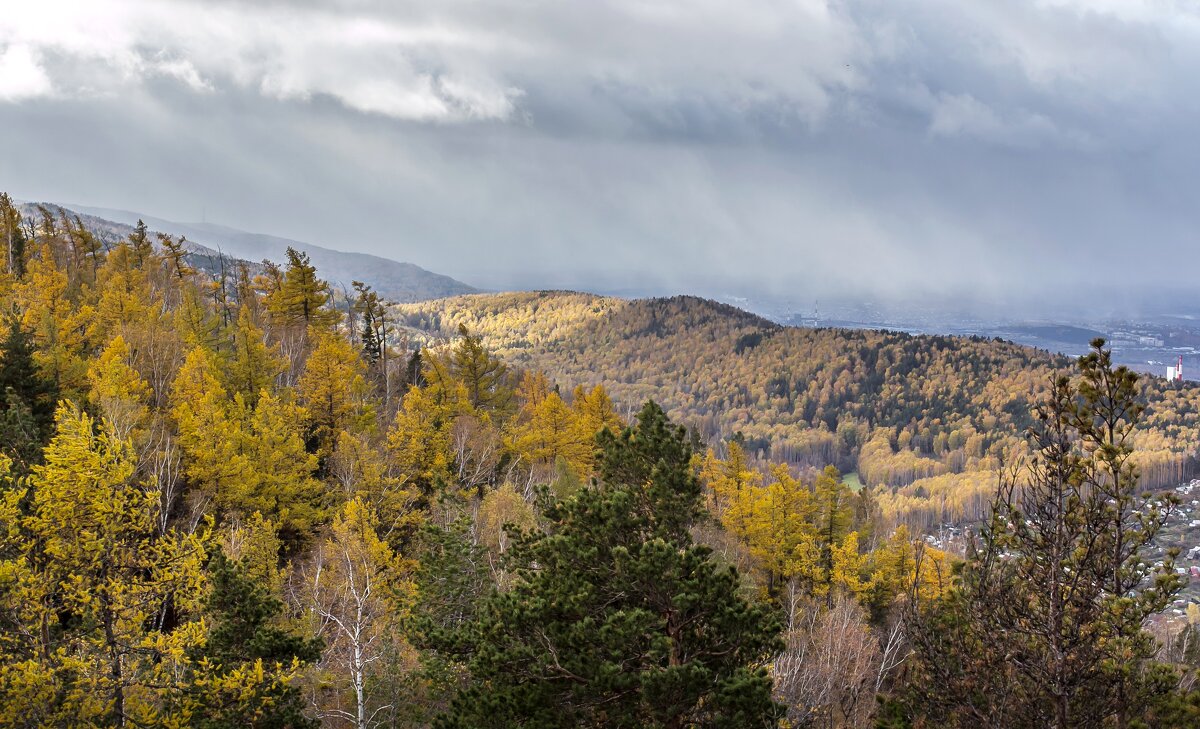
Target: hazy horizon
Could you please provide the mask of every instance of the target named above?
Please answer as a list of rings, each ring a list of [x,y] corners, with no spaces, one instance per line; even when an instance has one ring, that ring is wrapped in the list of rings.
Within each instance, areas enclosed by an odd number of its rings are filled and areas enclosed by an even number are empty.
[[[1026,292],[1010,297],[917,290],[902,292],[840,291],[774,291],[757,286],[753,280],[700,280],[676,286],[648,277],[639,278],[637,271],[629,273],[620,281],[581,280],[565,284],[534,276],[496,287],[478,286],[475,281],[463,281],[484,293],[504,291],[567,290],[627,298],[691,295],[715,299],[758,313],[782,323],[792,319],[810,318],[814,314],[825,321],[875,323],[888,319],[913,323],[924,317],[946,322],[976,319],[989,323],[1135,321],[1156,318],[1200,319],[1200,296],[1192,288],[1158,289],[1151,291],[1114,290],[1107,299],[1082,298],[1074,291],[1043,291],[1035,297]],[[100,208],[68,201],[30,200],[14,196],[16,202],[29,205],[50,204],[129,226],[143,218],[151,227],[178,235],[184,232],[191,241],[220,249],[220,241],[196,232],[205,227],[237,234],[271,237],[296,243],[302,248],[317,245],[311,241],[284,238],[266,230],[247,231],[213,220],[171,221],[145,211]],[[335,245],[320,245],[329,250],[354,253],[360,252]],[[394,260],[402,260],[385,252],[371,254]],[[930,331],[942,331],[945,327],[934,327]]]

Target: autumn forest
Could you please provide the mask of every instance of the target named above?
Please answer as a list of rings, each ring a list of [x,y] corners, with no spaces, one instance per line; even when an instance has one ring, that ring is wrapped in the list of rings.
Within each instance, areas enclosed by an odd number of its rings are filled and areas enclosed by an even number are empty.
[[[394,305],[363,282],[334,287],[300,250],[276,264],[200,255],[184,240],[138,227],[124,240],[108,239],[62,211],[17,205],[0,197],[0,726],[285,727],[1189,727],[1200,723],[1200,610],[1174,621],[1162,616],[1184,585],[1170,553],[1156,561],[1146,556],[1176,503],[1170,488],[1198,474],[1200,386],[1139,376],[1113,364],[1102,340],[1077,361],[997,340],[778,326],[741,310],[698,298],[628,300],[566,292],[483,294]],[[926,536],[948,524],[966,531],[962,542],[937,548]]]

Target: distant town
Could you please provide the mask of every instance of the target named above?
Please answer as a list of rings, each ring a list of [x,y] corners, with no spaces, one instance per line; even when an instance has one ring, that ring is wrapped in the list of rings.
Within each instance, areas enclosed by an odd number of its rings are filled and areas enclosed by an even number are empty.
[[[882,304],[875,302],[813,302],[801,305],[791,301],[725,296],[726,301],[785,325],[858,329],[885,329],[916,334],[939,334],[998,338],[1070,356],[1077,356],[1086,352],[1092,340],[1100,336],[1109,343],[1115,361],[1141,373],[1171,379],[1200,381],[1200,313],[1155,314],[1132,317],[1113,317],[1061,316],[1053,318],[1021,318],[999,315],[955,313],[937,304]]]

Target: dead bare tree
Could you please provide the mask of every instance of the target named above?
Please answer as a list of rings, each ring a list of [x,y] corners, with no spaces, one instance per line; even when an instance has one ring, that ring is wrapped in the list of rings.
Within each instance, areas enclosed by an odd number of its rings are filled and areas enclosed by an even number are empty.
[[[792,586],[787,597],[788,626],[784,635],[786,647],[774,663],[776,696],[787,708],[787,719],[795,726],[834,727],[868,727],[874,704],[874,689],[880,683],[885,663],[880,641],[870,627],[865,610],[850,596],[836,595],[829,607]],[[890,662],[896,661],[893,647]]]

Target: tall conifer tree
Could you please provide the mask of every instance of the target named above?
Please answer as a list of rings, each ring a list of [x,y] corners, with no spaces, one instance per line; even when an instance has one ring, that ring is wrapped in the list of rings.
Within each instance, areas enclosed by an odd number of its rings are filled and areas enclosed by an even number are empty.
[[[765,665],[777,648],[778,627],[765,606],[749,604],[739,593],[737,573],[714,563],[707,548],[693,544],[688,531],[701,512],[701,488],[690,467],[691,452],[683,430],[671,424],[657,404],[643,407],[637,425],[618,436],[602,433],[601,482],[549,507],[550,533],[524,532],[507,553],[515,578],[511,590],[493,593],[482,605],[475,620],[458,636],[475,683],[456,697],[438,727],[774,727],[778,715]]]

